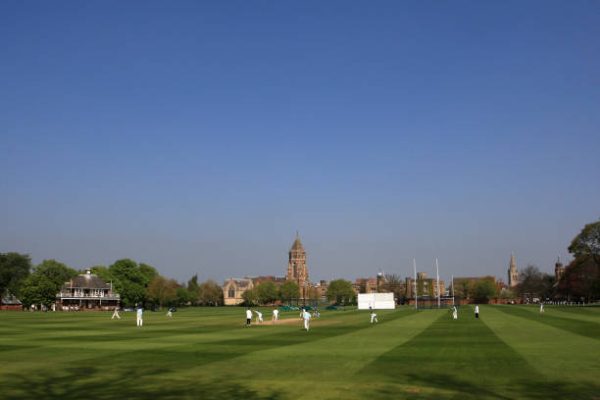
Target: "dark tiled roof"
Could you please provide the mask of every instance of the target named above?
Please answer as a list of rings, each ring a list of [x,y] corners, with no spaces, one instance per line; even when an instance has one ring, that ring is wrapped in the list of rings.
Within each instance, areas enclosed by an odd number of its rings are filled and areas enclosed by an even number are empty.
[[[0,304],[7,305],[20,305],[22,304],[20,300],[15,297],[14,295],[10,294],[7,292],[3,297],[2,295],[1,299]]]
[[[285,282],[287,278],[283,277],[265,276],[261,276],[257,277],[251,278],[254,284],[257,285],[264,282],[271,281],[269,282],[273,282],[276,284],[281,284]]]
[[[110,289],[110,285],[103,280],[97,276],[92,274],[84,274],[76,277],[69,281],[64,284],[63,288],[79,288],[102,289]]]
[[[232,282],[239,288],[245,288],[249,286],[251,282],[251,280],[247,278],[242,279],[236,278],[231,278],[225,282],[224,286]]]

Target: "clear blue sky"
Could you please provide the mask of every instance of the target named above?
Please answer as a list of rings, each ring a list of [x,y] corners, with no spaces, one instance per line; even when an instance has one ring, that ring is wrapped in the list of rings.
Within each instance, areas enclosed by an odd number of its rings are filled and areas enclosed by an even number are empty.
[[[76,268],[111,263],[123,256],[155,265],[162,274],[183,281],[198,272],[200,279],[286,273],[287,252],[298,229],[308,252],[309,272],[312,280],[372,276],[378,271],[410,275],[414,256],[420,269],[434,274],[433,259],[439,257],[442,277],[492,274],[504,279],[512,251],[520,268],[531,262],[549,273],[558,254],[568,260],[567,245],[585,224],[600,218],[600,1],[305,1],[156,2],[152,1],[5,1],[0,2],[0,250],[29,253],[36,263],[52,257]]]

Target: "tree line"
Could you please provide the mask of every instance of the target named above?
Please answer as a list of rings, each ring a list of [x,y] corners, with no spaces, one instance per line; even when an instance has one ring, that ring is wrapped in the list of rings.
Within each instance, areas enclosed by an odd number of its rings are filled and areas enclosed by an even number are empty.
[[[120,295],[121,306],[128,307],[143,305],[147,308],[169,306],[194,305],[214,306],[223,304],[223,294],[220,286],[211,279],[200,283],[196,274],[185,284],[181,284],[175,280],[162,276],[153,266],[143,263],[138,263],[130,259],[119,259],[109,266],[94,266],[90,268],[91,272],[113,286],[113,290]],[[0,293],[4,295],[10,293],[19,299],[26,308],[35,303],[49,307],[56,301],[56,296],[64,284],[82,272],[74,269],[56,260],[44,260],[38,266],[33,266],[29,255],[14,252],[0,253]]]
[[[462,283],[454,289],[458,295],[473,299],[478,302],[486,302],[493,298],[515,299],[534,296],[543,300],[548,299],[562,301],[600,301],[600,221],[586,225],[567,247],[573,258],[557,282],[554,275],[541,272],[537,266],[529,265],[520,272],[518,285],[512,289],[499,289],[492,279],[481,279],[475,282]],[[184,305],[215,306],[223,304],[222,286],[211,280],[199,282],[196,274],[185,285],[161,275],[153,266],[128,259],[121,259],[108,266],[93,266],[90,271],[113,285],[114,291],[120,294],[122,306],[126,307],[141,304],[158,307]],[[33,267],[29,255],[10,252],[0,254],[0,294],[10,293],[18,298],[26,307],[32,304],[42,304],[48,307],[56,301],[56,296],[63,284],[81,272],[55,260],[45,260]],[[287,303],[300,297],[300,289],[294,281],[287,281],[279,286],[270,281],[265,281],[244,293],[243,298],[246,305],[270,304],[279,301]],[[357,301],[352,282],[342,279],[330,281],[326,294],[327,301],[339,304],[352,304]],[[394,292],[398,300],[406,299],[406,287],[398,275],[386,275],[379,287],[380,291]],[[308,300],[319,300],[318,288],[310,287],[307,294]]]
[[[585,225],[582,230],[571,242],[568,248],[569,253],[573,256],[573,260],[565,267],[564,272],[558,279],[555,275],[543,272],[536,266],[531,264],[526,266],[519,274],[518,284],[513,288],[498,288],[492,281],[483,279],[478,281],[468,282],[463,282],[455,286],[455,291],[459,296],[473,299],[477,302],[488,302],[491,298],[512,299],[524,299],[532,301],[536,298],[542,301],[592,302],[600,299],[600,221]]]
[[[288,280],[278,286],[272,281],[265,281],[252,288],[245,291],[242,295],[244,302],[243,304],[249,306],[273,304],[279,302],[286,304],[290,304],[301,297],[300,289],[297,283],[290,280]],[[356,303],[356,296],[351,282],[343,279],[338,279],[330,282],[327,288],[325,296],[329,302],[346,305]],[[319,290],[314,287],[309,287],[306,298],[310,301],[321,301]]]
[[[582,230],[572,241],[568,248],[573,260],[565,267],[563,275],[557,280],[555,275],[542,272],[537,266],[530,264],[520,271],[517,287],[511,288],[506,288],[496,284],[495,278],[491,276],[474,279],[466,279],[455,282],[454,292],[457,297],[467,298],[479,303],[486,303],[493,299],[515,300],[524,299],[531,301],[536,298],[540,300],[589,302],[600,300],[600,221],[585,225]],[[393,292],[398,302],[403,303],[408,300],[407,293],[408,289],[399,275],[391,274],[378,281],[378,292]],[[366,288],[362,286],[359,291],[364,292]]]

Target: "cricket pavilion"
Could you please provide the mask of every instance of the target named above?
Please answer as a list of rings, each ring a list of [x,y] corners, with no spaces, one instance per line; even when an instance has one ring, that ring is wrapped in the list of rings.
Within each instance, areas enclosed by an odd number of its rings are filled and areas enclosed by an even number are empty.
[[[86,272],[73,278],[64,284],[56,297],[56,309],[66,311],[93,310],[102,310],[106,311],[120,307],[120,295],[113,291],[112,283],[107,283],[102,279],[96,275],[92,274],[90,270],[86,270]]]

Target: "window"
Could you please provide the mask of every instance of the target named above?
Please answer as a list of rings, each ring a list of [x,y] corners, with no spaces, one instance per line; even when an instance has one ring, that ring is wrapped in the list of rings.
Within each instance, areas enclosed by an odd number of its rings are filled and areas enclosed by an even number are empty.
[[[235,289],[232,287],[230,287],[228,291],[228,297],[230,298],[234,298],[235,296]]]

